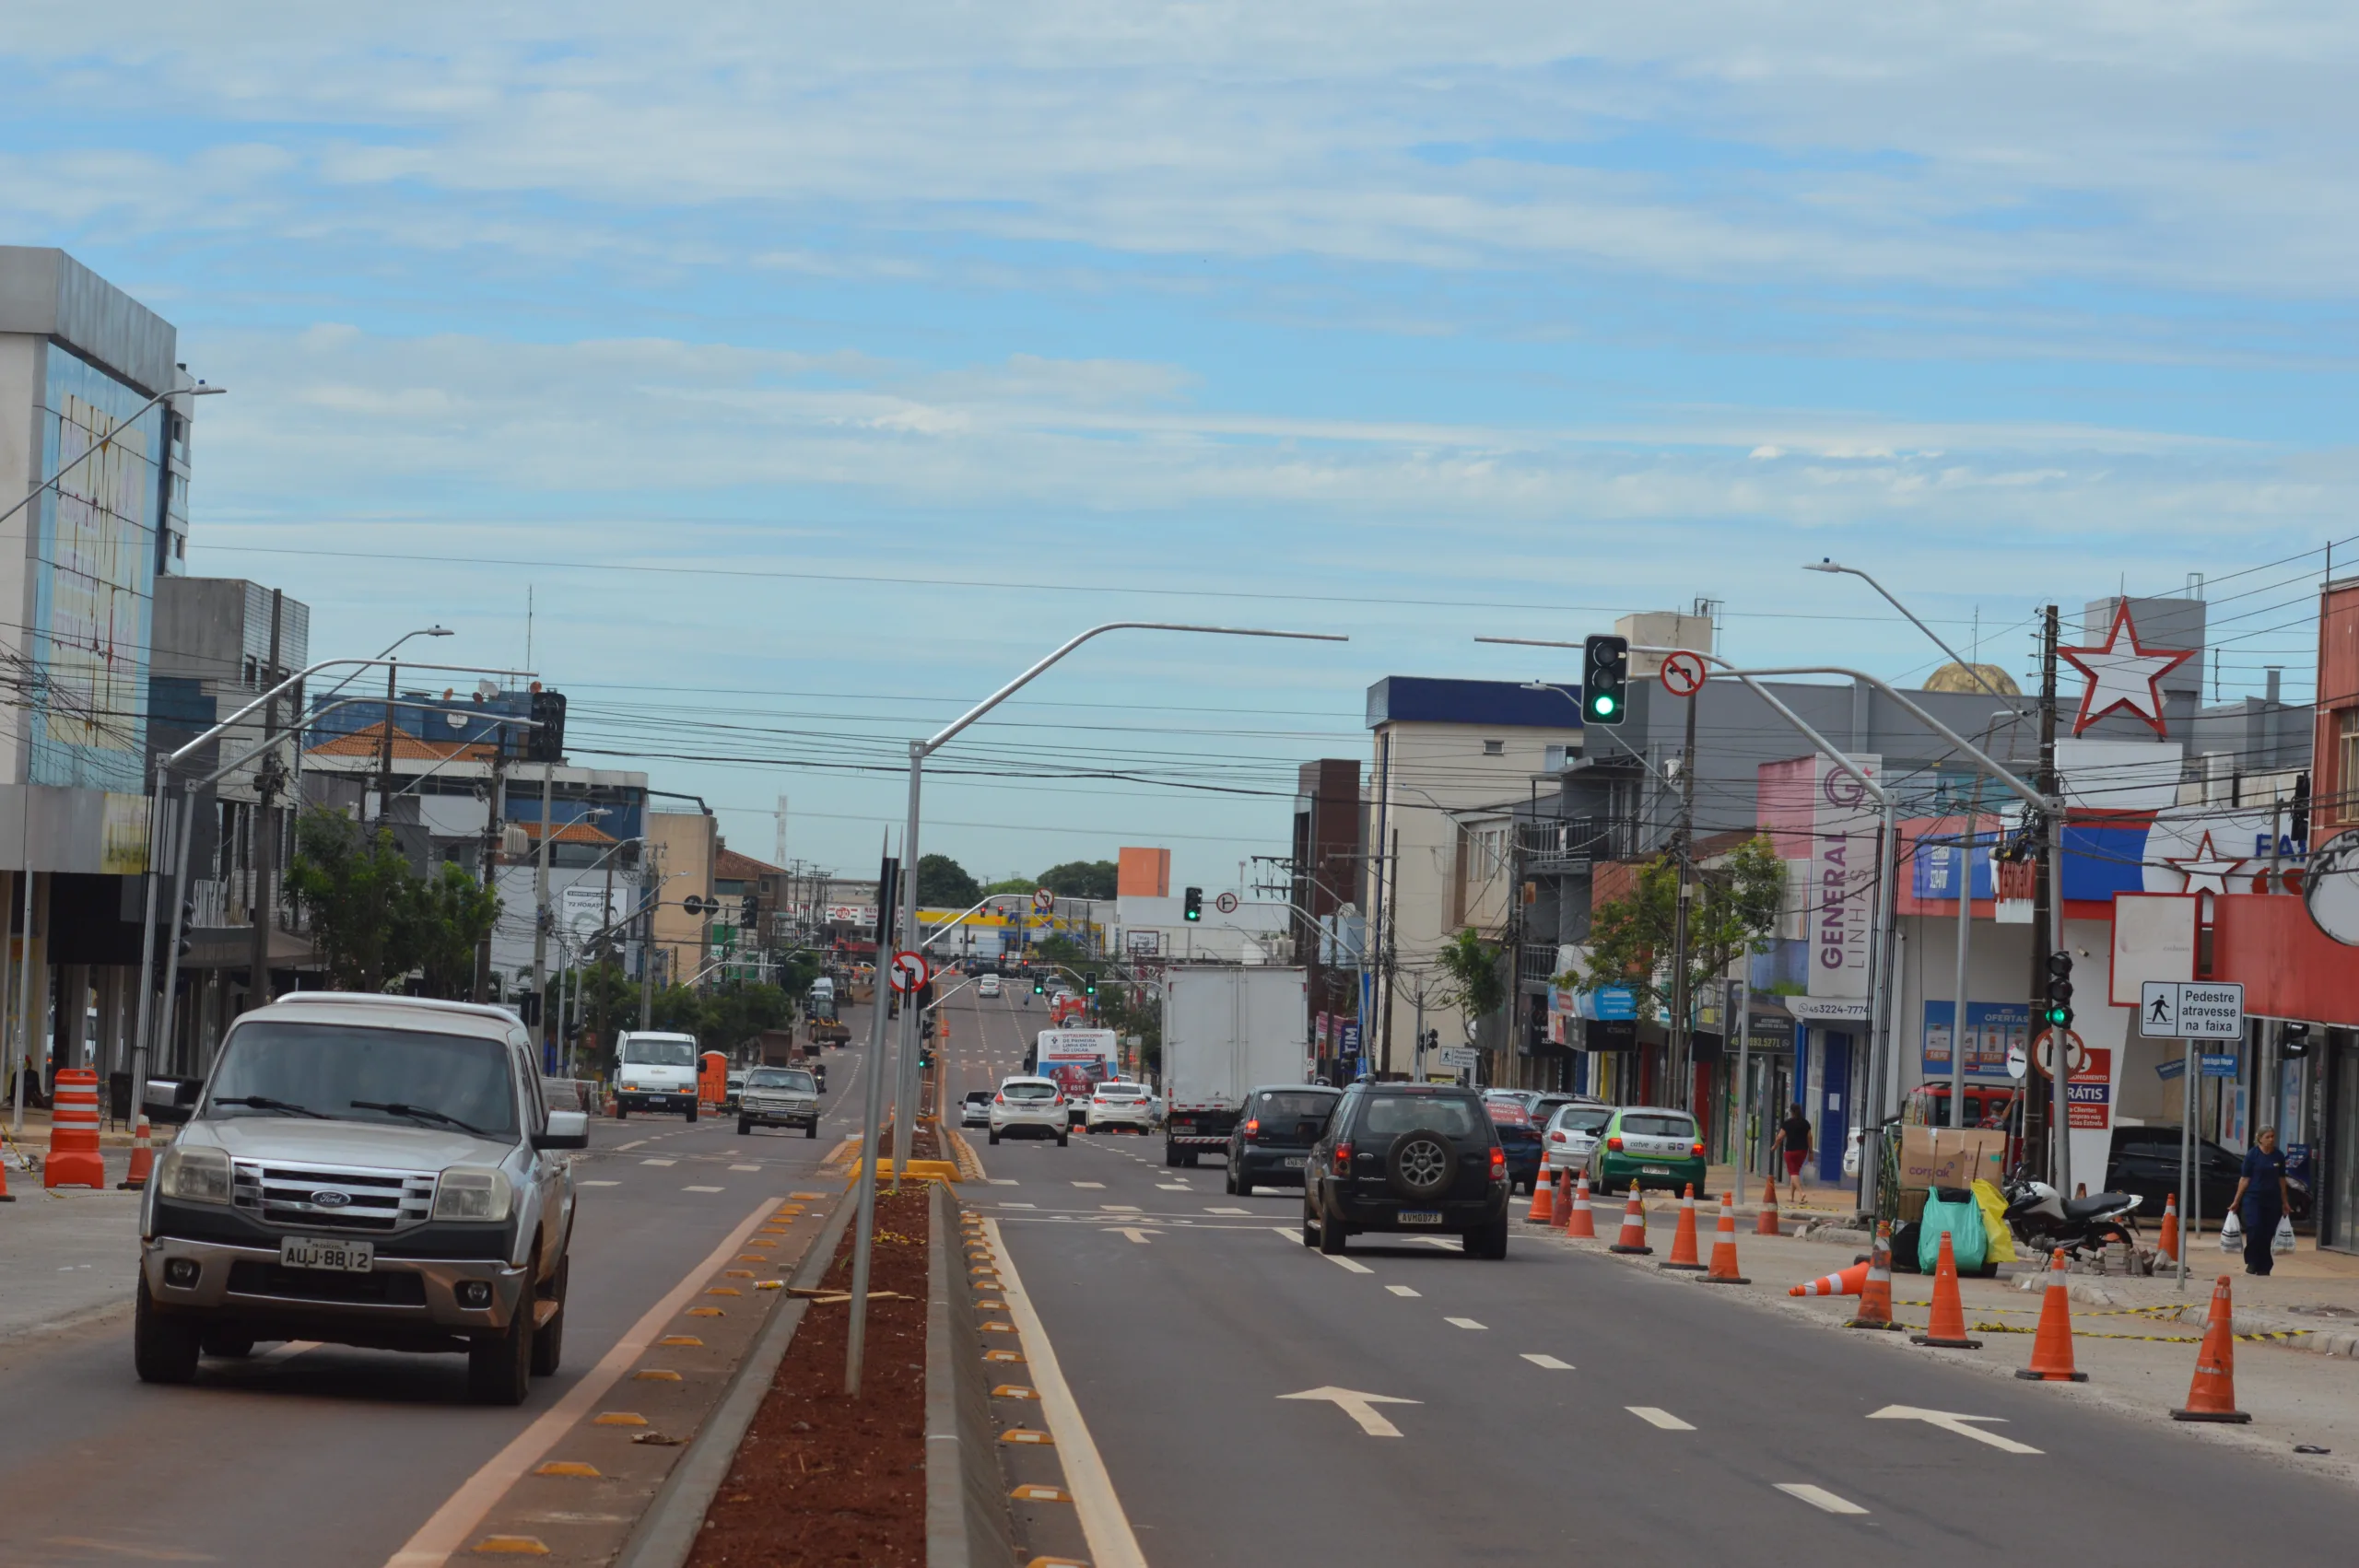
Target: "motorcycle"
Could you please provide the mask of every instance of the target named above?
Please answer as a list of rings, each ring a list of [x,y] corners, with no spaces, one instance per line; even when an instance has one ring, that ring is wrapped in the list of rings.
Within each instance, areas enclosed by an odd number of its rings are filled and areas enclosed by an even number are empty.
[[[2007,1204],[2003,1214],[2020,1251],[2036,1258],[2060,1249],[2077,1260],[2084,1250],[2096,1252],[2117,1242],[2135,1251],[2139,1239],[2134,1214],[2143,1200],[2136,1194],[2108,1191],[2080,1198],[2063,1198],[2052,1186],[2018,1173],[2001,1188]]]

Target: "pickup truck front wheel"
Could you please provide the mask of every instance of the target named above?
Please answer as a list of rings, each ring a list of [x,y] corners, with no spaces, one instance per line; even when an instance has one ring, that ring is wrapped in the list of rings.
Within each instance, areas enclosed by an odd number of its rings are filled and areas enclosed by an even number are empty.
[[[144,1272],[137,1286],[135,1308],[135,1368],[141,1381],[162,1384],[184,1384],[194,1380],[201,1347],[201,1330],[193,1323],[163,1315],[154,1308]]]
[[[468,1354],[468,1378],[470,1397],[479,1404],[513,1406],[522,1403],[528,1395],[534,1352],[534,1314],[530,1296],[522,1302],[509,1329],[499,1336],[477,1339],[470,1344]]]
[[[569,1254],[561,1258],[558,1270],[546,1299],[556,1303],[556,1312],[533,1334],[530,1356],[532,1376],[545,1377],[553,1375],[559,1368],[565,1318],[565,1307],[569,1272]]]

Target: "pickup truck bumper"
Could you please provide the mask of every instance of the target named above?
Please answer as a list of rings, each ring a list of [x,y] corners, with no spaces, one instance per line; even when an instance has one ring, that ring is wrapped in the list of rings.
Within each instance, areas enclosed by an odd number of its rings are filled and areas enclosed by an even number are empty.
[[[390,1330],[411,1327],[462,1335],[506,1329],[526,1295],[527,1269],[499,1259],[427,1259],[378,1256],[370,1273],[282,1269],[277,1249],[159,1235],[142,1243],[142,1269],[152,1303],[166,1312],[190,1312],[259,1322],[336,1321]],[[488,1285],[487,1304],[477,1308],[461,1305],[458,1290],[464,1281]],[[187,1271],[166,1266],[182,1260],[195,1264],[195,1278],[182,1284],[171,1281]]]

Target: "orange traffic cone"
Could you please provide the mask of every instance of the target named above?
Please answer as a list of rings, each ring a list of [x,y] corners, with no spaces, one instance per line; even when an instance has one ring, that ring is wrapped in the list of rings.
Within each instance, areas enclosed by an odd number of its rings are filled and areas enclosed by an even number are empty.
[[[5,1150],[0,1150],[0,1202],[13,1202],[17,1199],[7,1189],[6,1172],[9,1156]]]
[[[1893,1318],[1891,1280],[1890,1223],[1879,1222],[1858,1312],[1846,1327],[1897,1331],[1904,1327]]]
[[[1566,1214],[1563,1226],[1564,1234],[1570,1239],[1597,1239],[1586,1173],[1577,1175],[1572,1200]]]
[[[43,1166],[44,1188],[70,1186],[104,1189],[103,1168],[99,1141],[100,1122],[96,1070],[91,1069],[61,1069],[53,1076],[51,1153]]]
[[[1870,1267],[1869,1263],[1862,1262],[1805,1284],[1797,1285],[1790,1289],[1790,1296],[1833,1296],[1860,1294],[1863,1290]]]
[[[1941,1235],[1928,1332],[1911,1336],[1912,1344],[1940,1348],[1980,1349],[1983,1341],[1966,1337],[1960,1286],[1954,1260],[1951,1232],[1944,1230]]]
[[[1646,1218],[1638,1183],[1633,1179],[1619,1239],[1609,1246],[1609,1251],[1619,1254],[1650,1255],[1652,1250],[1646,1238]]]
[[[1773,1176],[1766,1179],[1763,1206],[1757,1219],[1755,1234],[1762,1236],[1779,1236],[1782,1233],[1775,1180]]]
[[[135,1190],[143,1189],[151,1176],[154,1159],[148,1118],[143,1111],[136,1123],[129,1169],[125,1180],[119,1185],[119,1189]]]
[[[2173,1420],[2228,1423],[2249,1423],[2251,1416],[2236,1410],[2234,1387],[2233,1317],[2230,1277],[2223,1274],[2216,1280],[2207,1327],[2191,1383],[2187,1408],[2171,1410]]]
[[[1543,1173],[1536,1173],[1533,1182],[1531,1204],[1525,1216],[1525,1223],[1553,1223],[1554,1211],[1553,1199],[1554,1188]]]
[[[1749,1284],[1750,1281],[1740,1274],[1737,1255],[1736,1230],[1732,1192],[1724,1192],[1708,1272],[1704,1275],[1702,1282],[1723,1284]]]
[[[2180,1249],[2179,1225],[2175,1194],[2166,1195],[2165,1205],[2161,1223],[2157,1250],[2161,1257],[2175,1263],[2178,1259]]]
[[[2086,1382],[2087,1375],[2074,1371],[2069,1304],[2068,1265],[2064,1252],[2058,1250],[2052,1254],[2052,1261],[2029,1367],[2017,1370],[2016,1377],[2026,1380]]]
[[[1698,1256],[1698,1243],[1696,1226],[1694,1188],[1691,1183],[1684,1189],[1678,1216],[1671,1257],[1658,1266],[1661,1270],[1702,1272],[1705,1268]]]

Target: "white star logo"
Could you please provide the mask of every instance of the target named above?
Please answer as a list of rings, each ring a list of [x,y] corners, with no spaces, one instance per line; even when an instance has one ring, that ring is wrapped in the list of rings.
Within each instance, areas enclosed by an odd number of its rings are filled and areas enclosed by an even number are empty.
[[[2180,871],[2185,879],[2184,893],[2190,895],[2205,892],[2225,896],[2227,891],[2226,881],[2247,863],[2247,859],[2224,855],[2215,848],[2210,830],[2205,830],[2194,853],[2187,857],[2165,857],[2165,862]]]
[[[2146,649],[2140,646],[2127,603],[2119,603],[2105,645],[2092,648],[2058,648],[2058,653],[2089,678],[2072,729],[2077,736],[2114,709],[2126,708],[2150,724],[2158,735],[2167,734],[2159,682],[2164,675],[2195,656],[2192,650]],[[2118,650],[2127,633],[2128,651]]]

